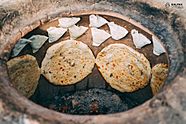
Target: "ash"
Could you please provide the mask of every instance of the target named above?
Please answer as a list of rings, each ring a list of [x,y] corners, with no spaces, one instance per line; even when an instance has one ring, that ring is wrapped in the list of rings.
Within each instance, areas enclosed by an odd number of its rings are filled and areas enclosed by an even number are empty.
[[[117,95],[109,91],[102,89],[90,89],[86,91],[77,91],[73,93],[68,93],[60,97],[58,96],[55,97],[53,102],[47,107],[50,109],[52,109],[59,112],[71,114],[85,115],[86,114],[90,115],[105,114],[119,112],[125,111],[129,109],[129,107],[125,101],[123,100]]]

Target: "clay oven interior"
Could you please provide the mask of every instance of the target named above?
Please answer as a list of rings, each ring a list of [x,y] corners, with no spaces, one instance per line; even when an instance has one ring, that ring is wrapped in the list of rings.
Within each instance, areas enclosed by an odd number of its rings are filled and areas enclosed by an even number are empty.
[[[21,121],[27,121],[41,123],[117,123],[122,123],[126,122],[131,123],[155,123],[161,121],[173,123],[179,121],[184,123],[184,108],[185,90],[184,82],[186,81],[184,68],[185,66],[185,39],[186,37],[185,32],[184,17],[171,11],[163,5],[155,2],[148,2],[138,1],[134,2],[130,1],[110,0],[106,1],[72,1],[74,0],[66,1],[39,1],[19,1],[4,5],[0,9],[0,13],[4,18],[1,19],[0,56],[0,114],[0,122],[4,123],[13,122],[19,123]],[[39,27],[41,27],[57,17],[68,16],[77,16],[77,13],[82,14],[88,12],[97,13],[95,12],[112,13],[117,13],[137,22],[137,25],[142,25],[145,27],[158,37],[160,38],[167,51],[168,59],[166,59],[167,64],[169,60],[169,74],[164,87],[162,88],[160,93],[152,98],[149,87],[146,87],[144,91],[142,89],[139,93],[129,94],[125,94],[127,97],[135,99],[138,103],[131,104],[131,109],[127,111],[121,111],[108,114],[106,113],[101,113],[101,115],[96,115],[97,113],[93,113],[93,115],[86,115],[82,116],[78,115],[71,115],[63,113],[59,113],[37,105],[38,97],[40,97],[39,104],[47,103],[45,101],[47,97],[55,98],[56,93],[59,93],[58,89],[62,92],[66,92],[80,89],[84,86],[69,86],[60,88],[49,84],[42,83],[43,77],[41,77],[41,87],[46,86],[45,88],[50,87],[47,91],[55,96],[51,96],[44,95],[38,96],[37,92],[45,92],[44,88],[39,90],[38,88],[35,93],[29,100],[20,94],[13,88],[10,85],[10,81],[7,74],[6,61],[11,57],[9,57],[11,50],[20,37],[27,37],[33,33],[43,33]],[[115,91],[108,86],[104,86],[97,84],[92,88],[105,88],[117,93],[117,91]],[[22,54],[29,51],[25,50]],[[88,85],[88,89],[92,86]],[[87,84],[84,88],[87,89]],[[30,100],[34,101],[35,103],[31,102]],[[145,52],[145,50],[141,52]]]

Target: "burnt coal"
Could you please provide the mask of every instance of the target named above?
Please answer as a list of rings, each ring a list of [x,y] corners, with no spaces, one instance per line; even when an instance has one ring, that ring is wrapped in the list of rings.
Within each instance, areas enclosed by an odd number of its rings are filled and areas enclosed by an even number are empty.
[[[119,96],[109,91],[102,89],[98,89],[94,88],[94,89],[85,90],[81,91],[77,91],[73,93],[68,93],[64,95],[60,96],[62,97],[57,96],[52,100],[49,101],[53,103],[49,103],[48,106],[49,109],[52,109],[59,112],[71,114],[77,114],[82,115],[89,114],[87,115],[105,114],[119,112],[125,111],[129,109],[129,105],[128,105],[127,101],[122,100]]]
[[[80,82],[74,85],[64,86],[60,86],[54,85],[47,81],[44,77],[45,76],[41,76],[39,82],[39,84],[34,95],[29,98],[32,101],[42,106],[59,112],[64,113],[79,115],[90,115],[107,114],[121,112],[126,111],[139,105],[140,105],[152,97],[151,89],[149,85],[148,85],[142,89],[139,90],[131,93],[122,93],[112,88],[108,85],[104,88],[93,88],[88,85],[91,83],[87,83],[85,78],[84,82]],[[78,85],[83,86],[78,84],[80,83],[85,84],[86,88],[79,89]],[[105,84],[102,82],[100,82],[96,84]]]

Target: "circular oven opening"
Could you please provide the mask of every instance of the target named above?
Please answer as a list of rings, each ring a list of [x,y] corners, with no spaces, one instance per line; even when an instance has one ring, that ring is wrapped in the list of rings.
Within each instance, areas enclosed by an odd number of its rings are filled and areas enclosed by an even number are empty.
[[[146,101],[152,98],[162,87],[166,79],[166,76],[162,79],[161,76],[155,78],[152,72],[153,68],[154,67],[159,64],[166,65],[166,71],[161,71],[162,67],[158,70],[159,74],[165,73],[164,75],[168,75],[168,70],[169,64],[168,55],[162,44],[158,41],[161,48],[164,49],[162,54],[158,55],[153,53],[154,43],[153,39],[154,35],[145,28],[136,23],[132,20],[124,17],[120,15],[114,13],[100,12],[88,12],[86,13],[76,14],[66,17],[61,18],[80,18],[80,20],[75,24],[78,28],[79,33],[80,31],[80,25],[88,28],[82,35],[77,37],[75,40],[80,41],[88,46],[96,59],[99,53],[106,47],[112,44],[124,44],[128,46],[138,52],[146,58],[149,62],[151,71],[146,84],[142,86],[138,86],[138,88],[132,91],[122,91],[112,86],[112,82],[108,83],[108,79],[104,77],[102,72],[100,70],[98,64],[94,64],[92,71],[79,81],[77,81],[72,84],[66,84],[64,85],[51,83],[44,74],[40,74],[38,70],[34,67],[29,65],[25,59],[28,60],[25,56],[29,54],[36,59],[39,68],[41,68],[44,57],[45,58],[48,48],[52,47],[55,44],[63,42],[72,38],[70,32],[70,27],[66,27],[66,31],[63,35],[53,42],[49,42],[50,38],[48,29],[52,27],[55,28],[60,28],[59,23],[59,19],[55,19],[48,22],[42,25],[28,33],[19,40],[15,46],[11,53],[12,57],[9,58],[9,61],[19,58],[18,62],[19,68],[17,68],[16,62],[12,64],[16,67],[9,69],[9,75],[11,75],[11,69],[13,70],[21,68],[20,64],[25,65],[24,68],[30,70],[29,74],[31,74],[29,78],[25,77],[26,73],[17,71],[16,74],[25,78],[13,77],[25,80],[25,84],[21,85],[18,83],[13,84],[16,89],[21,93],[22,93],[35,103],[50,109],[63,113],[83,115],[93,115],[114,113],[126,111],[140,105]],[[96,27],[96,29],[104,31],[111,35],[111,29],[109,26],[109,22],[114,22],[118,26],[125,28],[128,32],[125,36],[118,40],[116,40],[111,36],[105,39],[102,43],[97,46],[93,45],[93,40],[92,28],[90,25],[90,16],[92,15],[96,16],[97,22],[103,23],[99,17],[108,21],[99,27]],[[151,42],[146,44],[140,47],[142,48],[137,48],[136,44],[140,44],[139,42],[135,44],[134,43],[135,36],[132,36],[132,31],[137,30],[139,35],[137,39],[141,42],[147,39]],[[129,58],[134,57],[136,61],[142,61],[139,56],[137,58],[132,52],[127,52],[127,56],[123,56],[126,58],[121,61],[134,60]],[[43,44],[37,44],[33,47],[31,43],[34,39],[38,39],[42,36],[47,38]],[[40,75],[37,82],[33,82],[36,84],[31,84],[27,85],[26,83],[38,79],[31,75],[37,73],[31,71],[34,69]],[[140,70],[139,65],[135,64],[134,72]],[[152,85],[151,81],[154,79],[159,81],[153,81],[157,84]],[[54,30],[54,38],[59,32]],[[132,78],[132,81],[130,78],[125,80],[131,80],[132,83],[137,78]],[[119,32],[120,28],[116,28],[115,32]],[[140,66],[148,66],[143,63]],[[145,38],[141,41],[140,39],[141,37]],[[147,68],[143,69],[146,73]],[[30,59],[30,61],[34,61],[34,59]],[[130,74],[134,77],[136,75]],[[99,35],[95,36],[99,38]],[[32,68],[26,68],[29,66]],[[144,73],[142,70],[140,73]],[[13,83],[16,80],[12,80]]]

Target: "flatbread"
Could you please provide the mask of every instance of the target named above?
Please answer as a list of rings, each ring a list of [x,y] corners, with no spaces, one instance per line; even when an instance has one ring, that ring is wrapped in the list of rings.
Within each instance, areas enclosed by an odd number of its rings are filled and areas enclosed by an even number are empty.
[[[11,56],[14,57],[18,55],[23,49],[26,45],[32,42],[31,40],[23,38],[21,38],[15,45],[12,51],[12,52]]]
[[[52,43],[56,41],[66,33],[67,29],[63,28],[49,27],[47,30],[49,38],[49,43]]]
[[[77,26],[75,25],[69,28],[70,38],[75,40],[76,39],[85,33],[88,29],[87,27],[81,26]]]
[[[162,63],[155,65],[152,69],[152,77],[150,83],[150,84],[152,91],[152,92],[155,96],[163,85],[167,77],[168,73],[168,66],[167,64],[163,64]]]
[[[111,37],[111,35],[105,31],[100,29],[95,28],[91,28],[92,40],[92,45],[95,46],[99,46],[109,38]]]
[[[164,48],[159,39],[158,39],[154,36],[152,36],[153,46],[153,54],[157,55],[158,56],[166,52]]]
[[[132,29],[131,32],[132,37],[135,47],[140,49],[145,46],[149,44],[151,44],[151,42],[147,37],[140,33],[135,29]]]
[[[43,35],[34,35],[32,36],[28,39],[32,41],[30,44],[32,48],[33,53],[35,53],[43,46],[41,45],[45,45],[43,44],[47,41],[48,37]]]
[[[80,21],[82,19],[79,17],[65,17],[58,19],[59,25],[59,26],[63,28],[68,28],[74,25]]]
[[[115,40],[119,40],[125,37],[128,33],[128,31],[123,27],[118,25],[113,22],[109,22],[108,24],[112,38]]]
[[[99,70],[104,78],[111,86],[113,88],[121,92],[132,92],[144,87],[148,84],[150,76],[151,76],[151,69],[150,64],[146,57],[142,54],[141,54],[130,47],[125,45],[126,44],[122,44],[116,43],[118,44],[112,44],[106,47],[99,52],[96,59],[96,64]]]
[[[24,55],[12,59],[7,62],[8,72],[10,78],[13,85],[18,91],[24,95],[24,96],[29,97],[34,94],[35,91],[38,84],[38,82],[40,75],[40,69],[36,60],[35,57],[34,57],[30,55]]]
[[[108,21],[104,18],[100,16],[96,15],[90,15],[89,18],[90,23],[90,27],[93,27],[98,28],[108,23]]]
[[[74,84],[86,77],[87,75],[91,73],[95,63],[95,58],[92,52],[89,47],[85,44],[79,41],[73,40],[65,40],[67,41],[62,41],[56,44],[55,44],[48,49],[44,59],[43,59],[41,68],[42,72],[43,75],[52,83],[56,85],[67,85]]]

